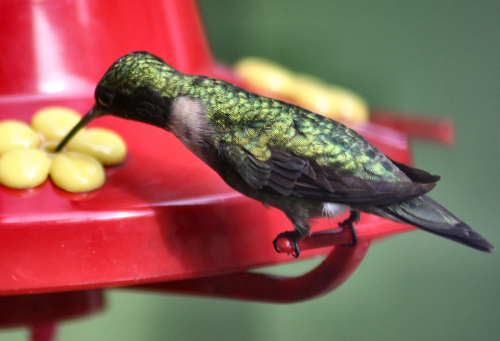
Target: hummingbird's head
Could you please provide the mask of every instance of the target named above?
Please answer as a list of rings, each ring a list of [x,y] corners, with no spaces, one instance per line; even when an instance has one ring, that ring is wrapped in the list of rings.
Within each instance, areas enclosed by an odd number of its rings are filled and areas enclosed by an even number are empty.
[[[132,52],[118,59],[108,70],[99,82],[94,92],[95,105],[69,133],[59,145],[55,151],[60,151],[76,132],[96,118],[106,115],[111,115],[154,125],[165,129],[169,119],[172,101],[177,94],[179,82],[182,78],[183,74],[172,68],[161,59],[147,52]]]
[[[96,101],[93,110],[100,116],[107,114],[143,122],[159,126],[163,128],[168,117],[170,105],[175,94],[176,85],[182,76],[182,74],[168,65],[161,59],[147,52],[132,52],[117,60],[108,70],[96,87],[94,95]]]

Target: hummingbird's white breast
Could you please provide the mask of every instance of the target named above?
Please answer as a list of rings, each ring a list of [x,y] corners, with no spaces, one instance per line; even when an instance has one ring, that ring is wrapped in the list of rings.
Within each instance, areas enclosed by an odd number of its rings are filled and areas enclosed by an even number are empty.
[[[213,134],[213,127],[206,117],[206,109],[201,100],[191,98],[187,96],[182,96],[172,103],[169,123],[167,129],[171,131],[188,149],[207,164],[206,158],[203,152],[204,142]]]

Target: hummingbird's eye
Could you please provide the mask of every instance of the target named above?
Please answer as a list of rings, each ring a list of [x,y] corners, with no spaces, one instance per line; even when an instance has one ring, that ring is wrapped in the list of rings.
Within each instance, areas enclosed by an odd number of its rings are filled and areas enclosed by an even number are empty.
[[[113,96],[111,94],[104,92],[100,94],[98,98],[99,103],[104,106],[107,107],[111,104],[113,100]]]

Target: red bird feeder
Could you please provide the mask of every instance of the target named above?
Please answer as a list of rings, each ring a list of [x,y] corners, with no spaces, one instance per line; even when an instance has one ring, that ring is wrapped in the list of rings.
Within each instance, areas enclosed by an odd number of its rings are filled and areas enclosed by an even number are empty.
[[[273,302],[297,302],[328,292],[343,283],[360,263],[373,240],[414,229],[409,226],[364,214],[356,228],[359,241],[355,247],[334,246],[349,243],[350,231],[331,227],[337,224],[324,218],[313,223],[313,235],[300,242],[301,260],[327,254],[323,263],[307,274],[296,278],[285,278],[246,272],[262,266],[291,262],[293,258],[275,251],[271,241],[280,233],[293,227],[281,211],[265,209],[261,204],[233,191],[215,173],[188,151],[174,136],[154,127],[110,117],[97,120],[96,125],[111,128],[123,136],[128,145],[129,156],[124,165],[107,169],[107,183],[95,192],[75,194],[62,191],[49,180],[38,187],[27,190],[15,190],[0,186],[0,296],[0,325],[4,327],[25,324],[34,326],[33,339],[49,341],[54,331],[50,323],[99,310],[103,306],[98,288],[128,286],[137,289]],[[0,51],[0,119],[16,119],[28,122],[36,110],[53,105],[66,106],[84,113],[93,105],[93,90],[102,75],[117,58],[132,51],[145,50],[157,55],[182,72],[220,78],[243,86],[228,69],[215,62],[208,47],[195,0],[146,0],[134,2],[88,0],[75,2],[18,0],[0,2]],[[357,127],[358,131],[390,157],[402,163],[411,163],[407,134],[380,125],[368,124]],[[428,137],[449,141],[454,127],[420,120]],[[391,114],[375,115],[376,122],[403,130],[408,129],[408,122]],[[286,240],[280,240],[279,248],[287,250]],[[22,311],[13,319],[13,308]],[[412,132],[419,135],[412,123]],[[134,25],[123,25],[133,20]]]

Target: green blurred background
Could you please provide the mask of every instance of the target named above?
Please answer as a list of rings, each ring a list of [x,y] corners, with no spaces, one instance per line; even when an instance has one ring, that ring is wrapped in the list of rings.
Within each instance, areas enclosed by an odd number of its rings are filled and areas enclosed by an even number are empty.
[[[498,151],[500,144],[500,1],[471,1],[359,1],[305,0],[283,1],[258,0],[248,1],[220,0],[200,0],[199,3],[213,51],[219,60],[231,64],[243,56],[254,55],[269,58],[297,71],[309,73],[355,90],[365,96],[373,107],[409,111],[453,118],[456,124],[457,142],[451,149],[415,140],[413,147],[416,165],[442,177],[432,196],[483,234],[491,242],[499,248],[500,162]],[[111,290],[107,292],[108,308],[103,314],[86,319],[62,323],[59,340],[300,340],[500,340],[500,249],[492,255],[481,253],[423,232],[418,231],[397,236],[373,246],[356,272],[342,287],[326,296],[300,304],[278,305],[139,293]],[[315,266],[315,260],[272,269],[278,273],[297,274]],[[27,330],[0,331],[0,340],[27,340]]]

